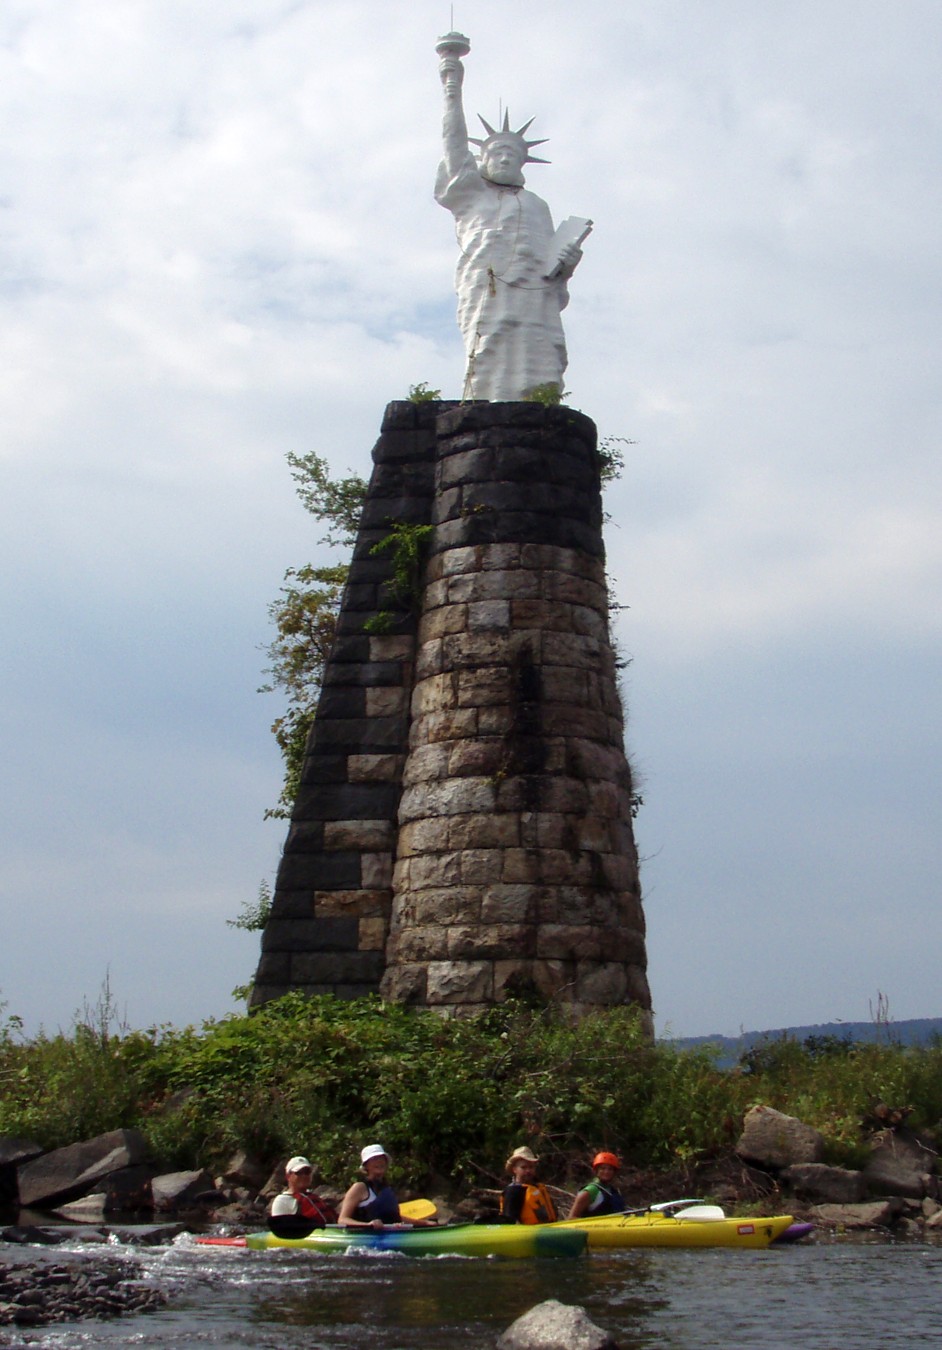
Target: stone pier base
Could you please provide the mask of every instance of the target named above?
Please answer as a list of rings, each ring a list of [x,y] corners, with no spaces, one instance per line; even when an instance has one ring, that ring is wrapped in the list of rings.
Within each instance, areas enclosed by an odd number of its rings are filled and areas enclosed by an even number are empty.
[[[363,526],[374,532],[401,518],[433,525],[419,605],[402,615],[382,655],[361,632],[364,613],[344,601],[339,644],[352,658],[339,685],[330,665],[323,698],[347,691],[343,732],[319,711],[283,867],[291,881],[290,915],[278,893],[265,945],[255,1002],[289,986],[362,992],[367,983],[392,1000],[425,1004],[449,1015],[469,1015],[515,993],[559,1001],[577,1015],[595,1007],[633,1002],[649,1014],[644,928],[632,820],[634,800],[609,630],[595,427],[589,419],[568,409],[515,404],[391,405],[376,454],[398,445],[401,494],[378,508],[372,485]],[[328,918],[346,924],[347,952],[325,946]],[[383,776],[355,792],[352,782],[366,772]],[[277,982],[262,981],[278,949]],[[291,857],[309,839],[307,865]],[[397,419],[414,423],[391,437]],[[343,777],[323,782],[325,766]]]

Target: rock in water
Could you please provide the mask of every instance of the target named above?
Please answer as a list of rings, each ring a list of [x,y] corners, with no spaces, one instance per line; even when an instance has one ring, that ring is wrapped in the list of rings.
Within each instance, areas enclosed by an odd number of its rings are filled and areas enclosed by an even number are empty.
[[[616,1343],[590,1319],[582,1307],[563,1304],[556,1300],[547,1300],[532,1308],[515,1321],[499,1338],[497,1344],[498,1350],[618,1350]]]

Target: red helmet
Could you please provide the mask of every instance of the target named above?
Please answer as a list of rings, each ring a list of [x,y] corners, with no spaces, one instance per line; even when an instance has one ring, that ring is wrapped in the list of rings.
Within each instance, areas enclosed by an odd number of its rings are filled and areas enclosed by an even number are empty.
[[[593,1170],[601,1165],[608,1165],[618,1170],[621,1166],[621,1160],[613,1153],[606,1151],[600,1151],[593,1159],[592,1164]]]

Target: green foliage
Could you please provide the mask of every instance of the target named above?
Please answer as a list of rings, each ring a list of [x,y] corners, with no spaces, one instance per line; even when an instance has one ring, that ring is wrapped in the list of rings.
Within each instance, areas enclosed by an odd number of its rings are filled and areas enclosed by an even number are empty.
[[[376,634],[391,631],[397,612],[416,613],[421,602],[423,565],[428,542],[433,532],[433,526],[396,521],[391,524],[390,532],[369,549],[372,556],[387,552],[392,554],[392,577],[386,600],[376,615],[364,622],[364,631]]]
[[[625,463],[624,448],[636,443],[626,437],[606,436],[598,442],[597,453],[601,483],[604,487],[620,479],[624,471]]]
[[[533,387],[524,395],[523,401],[536,403],[546,406],[559,406],[567,396],[556,382],[547,382]]]
[[[831,1161],[855,1164],[863,1144],[860,1123],[876,1100],[913,1106],[910,1124],[937,1128],[942,1116],[942,1045],[910,1050],[891,1045],[808,1045],[775,1042],[775,1053],[751,1061],[749,1071],[716,1069],[709,1047],[686,1052],[650,1042],[636,1010],[626,1007],[596,1012],[576,1024],[544,1005],[533,995],[495,1007],[477,1018],[444,1021],[431,1012],[368,999],[349,1001],[288,995],[247,1016],[236,1015],[195,1028],[131,1031],[117,1025],[110,999],[77,1019],[71,1033],[25,1039],[16,1017],[0,1024],[0,1133],[29,1136],[50,1148],[122,1126],[142,1128],[158,1164],[174,1167],[217,1164],[238,1148],[250,1149],[272,1162],[296,1150],[314,1156],[324,1176],[339,1185],[352,1178],[358,1147],[379,1137],[395,1157],[395,1176],[419,1188],[442,1176],[461,1190],[472,1184],[495,1184],[503,1161],[514,1145],[528,1141],[544,1159],[548,1179],[564,1182],[575,1164],[601,1145],[615,1148],[634,1166],[675,1167],[713,1156],[727,1147],[749,1105],[762,1102],[797,1116],[824,1133]]]
[[[268,607],[277,634],[265,650],[270,663],[265,672],[270,678],[259,692],[282,691],[287,697],[287,708],[272,724],[272,730],[281,751],[285,768],[285,778],[278,805],[266,812],[266,817],[287,818],[297,793],[307,738],[314,717],[324,669],[336,629],[337,616],[348,570],[347,566],[305,567],[287,570],[279,598]]]
[[[355,542],[368,484],[361,476],[351,473],[347,478],[337,479],[332,478],[328,461],[312,451],[302,457],[290,452],[287,457],[296,486],[297,493],[305,508],[317,519],[328,524],[328,533],[318,542],[351,547]]]
[[[419,404],[438,401],[441,399],[441,389],[430,389],[426,381],[410,386],[408,398],[411,402]]]
[[[271,910],[272,898],[270,888],[266,880],[260,883],[258,895],[255,901],[245,901],[237,917],[226,921],[227,926],[246,931],[263,931],[268,921]]]

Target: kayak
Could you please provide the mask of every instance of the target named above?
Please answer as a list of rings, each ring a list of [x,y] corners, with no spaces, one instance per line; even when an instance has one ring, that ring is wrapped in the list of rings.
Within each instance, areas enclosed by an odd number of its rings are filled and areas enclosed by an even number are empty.
[[[381,1230],[355,1230],[332,1225],[298,1238],[281,1238],[269,1231],[260,1231],[236,1238],[197,1237],[195,1241],[201,1245],[243,1247],[253,1250],[294,1249],[323,1254],[353,1252],[359,1254],[394,1252],[409,1256],[458,1255],[473,1257],[498,1256],[521,1258],[534,1257],[574,1257],[586,1251],[586,1233],[578,1228],[565,1229],[562,1225],[476,1224],[468,1223],[435,1227],[387,1227]]]
[[[585,1233],[589,1250],[647,1247],[699,1248],[716,1247],[754,1249],[767,1247],[789,1228],[793,1221],[790,1215],[747,1219],[720,1217],[684,1217],[684,1210],[676,1215],[653,1211],[643,1213],[619,1214],[560,1221],[548,1226],[558,1231],[577,1231]]]

